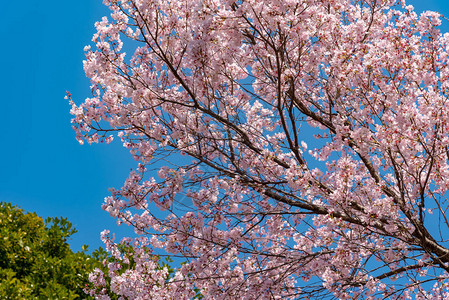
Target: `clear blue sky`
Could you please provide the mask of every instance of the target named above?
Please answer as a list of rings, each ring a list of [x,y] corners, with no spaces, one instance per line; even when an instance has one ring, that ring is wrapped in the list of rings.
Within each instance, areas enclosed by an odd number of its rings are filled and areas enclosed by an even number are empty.
[[[43,1],[26,0],[22,1],[3,1],[0,11],[0,32],[1,36],[0,59],[2,70],[0,74],[1,99],[0,186],[0,201],[11,202],[29,211],[34,211],[43,217],[54,216],[65,216],[80,230],[71,241],[73,250],[79,250],[83,244],[89,244],[91,249],[102,245],[98,235],[105,227],[123,234],[125,229],[116,227],[115,222],[100,207],[104,197],[108,195],[108,186],[120,187],[134,163],[125,149],[117,142],[110,145],[79,145],[71,128],[68,102],[64,99],[65,91],[69,90],[78,104],[89,95],[89,82],[84,75],[81,62],[84,58],[83,47],[89,43],[94,30],[94,23],[108,12],[99,0],[85,0],[71,1],[49,0]],[[449,3],[445,0],[407,1],[416,7],[416,11],[435,10],[449,16]],[[443,28],[449,32],[449,22],[445,21]]]

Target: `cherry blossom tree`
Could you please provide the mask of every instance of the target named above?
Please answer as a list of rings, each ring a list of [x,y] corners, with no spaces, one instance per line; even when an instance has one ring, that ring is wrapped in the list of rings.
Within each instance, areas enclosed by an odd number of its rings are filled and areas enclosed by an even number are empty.
[[[112,12],[96,24],[95,49],[86,46],[85,72],[91,80],[93,96],[77,106],[71,98],[74,130],[80,143],[110,142],[117,135],[138,163],[121,189],[112,189],[102,207],[119,222],[133,226],[138,236],[116,243],[106,230],[102,236],[115,261],[109,264],[109,273],[93,272],[91,279],[98,287],[90,293],[104,299],[102,288],[109,279],[113,293],[132,299],[213,299],[384,298],[449,299],[449,242],[448,200],[449,178],[449,35],[440,33],[441,15],[434,12],[417,13],[402,0],[103,0]],[[181,258],[185,262],[171,272],[159,263],[153,253]]]

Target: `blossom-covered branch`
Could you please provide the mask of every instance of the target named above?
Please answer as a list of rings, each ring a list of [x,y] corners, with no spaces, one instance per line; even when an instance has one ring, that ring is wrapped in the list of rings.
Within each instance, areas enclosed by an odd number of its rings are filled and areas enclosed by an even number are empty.
[[[341,0],[227,1],[104,0],[112,14],[96,24],[95,49],[86,46],[85,72],[92,82],[93,96],[78,106],[71,99],[74,129],[80,142],[111,142],[116,135],[138,162],[121,189],[114,189],[102,207],[120,222],[133,226],[140,237],[130,243],[136,267],[119,271],[128,256],[105,234],[104,239],[117,260],[108,274],[94,274],[91,279],[100,285],[109,276],[115,293],[132,298],[161,299],[205,297],[209,299],[234,299],[324,297],[346,298],[369,297],[447,297],[449,263],[448,224],[449,155],[447,149],[449,142],[448,69],[449,35],[440,33],[441,16],[434,12],[416,13],[401,0]],[[185,263],[170,274],[153,261],[150,249],[186,259]],[[90,292],[101,297],[101,288]]]

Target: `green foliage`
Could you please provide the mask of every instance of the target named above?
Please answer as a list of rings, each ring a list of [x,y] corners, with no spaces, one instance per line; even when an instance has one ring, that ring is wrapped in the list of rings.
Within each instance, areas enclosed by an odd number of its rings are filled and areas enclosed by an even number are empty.
[[[66,218],[48,218],[44,220],[35,213],[30,213],[8,203],[0,202],[0,299],[92,299],[83,290],[96,288],[88,280],[89,275],[96,267],[107,275],[108,271],[107,264],[117,262],[108,252],[101,248],[94,250],[90,256],[87,252],[89,247],[85,244],[80,252],[72,252],[67,241],[77,231]],[[121,253],[128,258],[128,263],[120,262],[121,268],[115,272],[121,273],[136,267],[134,248],[129,243],[120,243],[118,246]],[[173,268],[170,266],[171,260],[161,261],[159,257],[151,256],[159,262],[161,268],[167,267],[169,271],[166,281],[170,279],[174,272]],[[111,279],[106,275],[106,284],[103,288],[112,300],[120,298],[111,289]]]
[[[35,213],[29,213],[8,203],[0,202],[0,299],[81,299],[90,298],[82,291],[88,283],[88,274],[96,267],[102,267],[99,254],[95,258],[87,254],[87,246],[83,246],[83,252],[73,252],[66,241],[77,232],[66,218],[47,218],[45,221]],[[100,251],[104,258],[106,254]]]

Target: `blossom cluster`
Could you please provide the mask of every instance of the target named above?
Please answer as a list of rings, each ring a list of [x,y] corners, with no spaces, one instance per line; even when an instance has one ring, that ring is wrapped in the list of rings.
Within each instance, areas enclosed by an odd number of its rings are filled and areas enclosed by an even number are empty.
[[[116,262],[108,264],[109,274],[94,271],[90,278],[97,288],[89,292],[100,299],[108,297],[105,287],[108,278],[114,293],[129,299],[189,299],[197,297],[208,299],[290,299],[331,296],[342,299],[387,297],[448,299],[449,246],[443,233],[448,231],[449,145],[449,35],[440,33],[441,16],[433,11],[419,15],[402,0],[254,0],[234,1],[224,0],[180,1],[152,0],[104,0],[112,14],[96,24],[95,48],[86,47],[85,71],[92,84],[93,95],[78,106],[71,99],[74,129],[80,142],[111,142],[115,135],[138,162],[121,189],[112,189],[102,207],[121,224],[134,226],[138,239],[125,241],[130,247],[124,254],[107,234],[102,237]],[[183,259],[183,263],[170,274],[158,264],[151,251]]]

